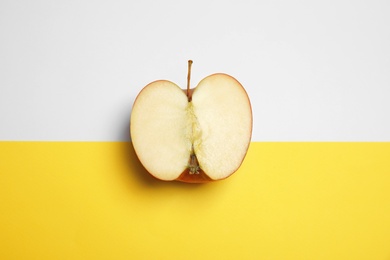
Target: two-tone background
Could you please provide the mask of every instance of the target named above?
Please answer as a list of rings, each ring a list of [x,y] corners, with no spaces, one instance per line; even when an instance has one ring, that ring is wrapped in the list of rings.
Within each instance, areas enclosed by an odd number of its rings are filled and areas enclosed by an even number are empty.
[[[1,0],[0,9],[0,259],[390,259],[390,3],[386,1],[121,1],[19,1]],[[160,182],[149,177],[136,158],[129,139],[129,120],[133,101],[143,86],[157,79],[167,79],[185,87],[188,59],[193,59],[192,86],[209,74],[222,71],[237,78],[247,90],[253,109],[253,139],[247,157],[239,171],[227,180],[205,185],[194,185]]]

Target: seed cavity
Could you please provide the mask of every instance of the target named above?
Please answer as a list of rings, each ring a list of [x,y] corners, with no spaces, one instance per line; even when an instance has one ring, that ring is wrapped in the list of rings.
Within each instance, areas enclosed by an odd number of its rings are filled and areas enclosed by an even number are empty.
[[[200,167],[197,159],[195,154],[193,152],[190,156],[189,167],[188,165],[189,170],[189,173],[192,174],[199,174]]]

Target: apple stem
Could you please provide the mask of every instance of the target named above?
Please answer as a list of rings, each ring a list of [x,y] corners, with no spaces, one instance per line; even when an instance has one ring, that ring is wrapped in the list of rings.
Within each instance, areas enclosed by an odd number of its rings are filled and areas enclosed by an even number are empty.
[[[193,62],[192,60],[188,60],[188,67],[187,82],[187,95],[189,103],[191,101],[190,92],[190,83],[191,71],[191,67]]]

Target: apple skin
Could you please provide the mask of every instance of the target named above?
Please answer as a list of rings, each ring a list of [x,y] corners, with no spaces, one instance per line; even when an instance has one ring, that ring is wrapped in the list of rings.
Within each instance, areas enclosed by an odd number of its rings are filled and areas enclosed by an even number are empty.
[[[216,180],[212,180],[208,175],[204,173],[204,171],[200,169],[198,174],[191,174],[189,169],[187,169],[175,180],[178,181],[188,183],[206,183],[211,182]]]

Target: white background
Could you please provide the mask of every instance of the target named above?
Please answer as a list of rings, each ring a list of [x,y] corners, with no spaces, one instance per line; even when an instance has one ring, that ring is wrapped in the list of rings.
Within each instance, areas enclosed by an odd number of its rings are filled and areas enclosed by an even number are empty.
[[[140,90],[148,83],[157,79],[168,79],[185,87],[187,59],[194,59],[192,85],[211,73],[224,72],[236,77],[245,87],[251,99],[254,115],[253,141],[390,141],[390,1],[286,1],[194,1],[100,1],[0,0],[0,140],[68,140],[91,141],[120,141],[129,139],[128,126],[133,101]]]

